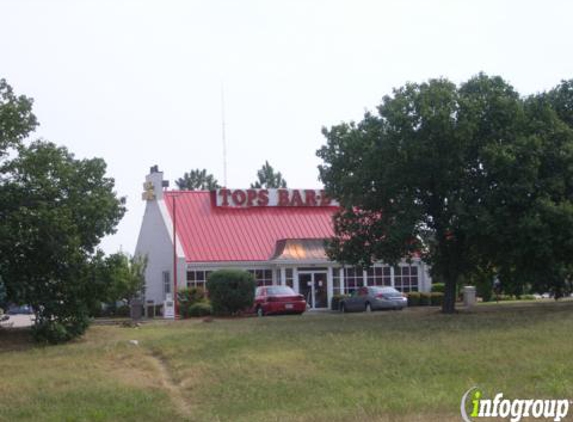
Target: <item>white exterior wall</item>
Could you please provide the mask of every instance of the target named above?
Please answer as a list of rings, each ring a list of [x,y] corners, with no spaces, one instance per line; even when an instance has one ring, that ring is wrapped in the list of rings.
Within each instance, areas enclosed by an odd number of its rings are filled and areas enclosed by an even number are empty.
[[[171,287],[173,293],[173,247],[172,222],[169,216],[165,204],[162,200],[152,200],[147,202],[136,248],[135,255],[147,255],[148,259],[148,263],[146,271],[146,283],[145,300],[152,300],[157,304],[161,304],[165,299],[163,276],[163,271],[168,271],[170,275]],[[186,264],[181,246],[178,241],[178,284],[179,288],[186,286]]]

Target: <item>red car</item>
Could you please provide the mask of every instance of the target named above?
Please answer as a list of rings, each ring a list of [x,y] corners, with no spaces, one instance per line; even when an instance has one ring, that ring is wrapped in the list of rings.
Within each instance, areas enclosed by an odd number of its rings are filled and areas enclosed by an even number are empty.
[[[301,314],[307,309],[307,304],[303,296],[294,292],[290,287],[284,286],[261,286],[256,289],[253,310],[259,316],[288,313]]]

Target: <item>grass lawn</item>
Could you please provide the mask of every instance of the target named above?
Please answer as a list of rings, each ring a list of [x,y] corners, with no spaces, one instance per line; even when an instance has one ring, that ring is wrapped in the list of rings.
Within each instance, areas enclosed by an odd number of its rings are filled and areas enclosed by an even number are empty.
[[[228,320],[203,321],[151,322],[137,329],[114,326],[93,326],[84,338],[71,344],[52,347],[38,347],[29,343],[25,331],[0,330],[0,421],[250,421],[460,421],[459,406],[462,393],[477,384],[487,397],[501,391],[508,398],[573,398],[573,340],[573,301],[479,306],[472,311],[450,316],[441,315],[433,308],[363,314],[322,314]],[[129,340],[138,340],[139,345],[130,344]]]

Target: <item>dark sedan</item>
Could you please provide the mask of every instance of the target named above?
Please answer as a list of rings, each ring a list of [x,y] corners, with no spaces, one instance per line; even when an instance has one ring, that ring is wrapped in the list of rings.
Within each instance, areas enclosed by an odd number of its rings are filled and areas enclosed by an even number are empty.
[[[350,297],[343,299],[340,303],[339,308],[341,312],[357,312],[388,309],[400,310],[407,306],[407,298],[399,291],[391,287],[384,287],[373,286],[369,287],[362,287],[354,291]]]

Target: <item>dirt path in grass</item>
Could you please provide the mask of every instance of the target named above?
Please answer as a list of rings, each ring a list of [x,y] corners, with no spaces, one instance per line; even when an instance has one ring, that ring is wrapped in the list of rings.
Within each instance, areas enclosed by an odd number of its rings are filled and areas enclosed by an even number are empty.
[[[180,414],[187,420],[191,420],[193,414],[191,405],[186,400],[182,392],[182,387],[172,376],[168,365],[163,357],[159,354],[152,352],[144,352],[143,355],[148,362],[158,372],[160,382],[163,388],[167,390],[169,396]]]

